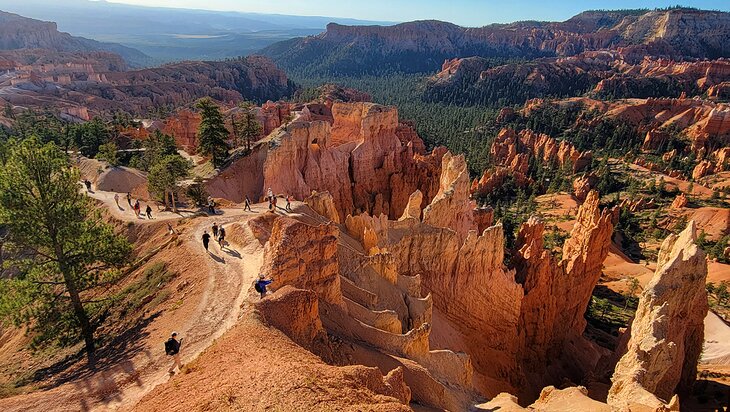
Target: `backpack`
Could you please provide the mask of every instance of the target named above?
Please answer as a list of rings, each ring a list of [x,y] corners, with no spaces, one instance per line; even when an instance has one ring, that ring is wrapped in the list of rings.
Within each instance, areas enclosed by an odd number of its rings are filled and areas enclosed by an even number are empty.
[[[177,352],[177,350],[174,339],[168,339],[165,343],[165,351],[167,355],[175,355]]]
[[[261,284],[258,282],[256,282],[254,286],[255,290],[259,293],[262,293],[263,291]]]

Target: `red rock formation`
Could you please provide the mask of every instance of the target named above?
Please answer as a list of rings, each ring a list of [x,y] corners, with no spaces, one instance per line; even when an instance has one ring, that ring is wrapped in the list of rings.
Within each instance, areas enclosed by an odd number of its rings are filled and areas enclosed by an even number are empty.
[[[559,142],[547,135],[536,133],[530,130],[523,130],[518,133],[511,129],[502,129],[492,145],[490,151],[495,163],[509,168],[514,172],[525,174],[527,170],[529,157],[535,156],[545,163],[556,162],[560,168],[570,166],[574,173],[583,170],[590,163],[592,156],[590,152],[581,153],[565,140]]]
[[[688,199],[686,195],[683,193],[679,193],[675,198],[672,203],[670,207],[673,209],[680,209],[686,207],[688,203]]]
[[[598,182],[598,178],[593,174],[587,174],[573,180],[573,190],[574,195],[579,202],[584,202],[589,193],[595,186]]]
[[[183,109],[174,115],[167,118],[163,123],[162,133],[170,135],[174,138],[177,146],[189,153],[196,153],[198,144],[197,137],[197,132],[202,119],[199,114],[187,109]]]
[[[337,256],[337,248],[338,230],[334,224],[312,226],[281,216],[274,221],[269,240],[265,247],[263,269],[266,275],[274,279],[276,287],[289,285],[302,289],[309,289],[316,292],[319,300],[338,306],[344,306],[340,289],[339,264]]]
[[[447,153],[443,156],[439,191],[428,206],[423,210],[423,223],[437,227],[450,228],[457,233],[463,242],[470,230],[475,229],[474,216],[475,203],[469,199],[469,176],[464,155],[456,156]]]
[[[668,133],[659,130],[653,129],[646,133],[646,135],[643,143],[642,150],[649,152],[654,151],[666,144],[670,137]]]
[[[601,273],[603,261],[608,253],[612,235],[612,211],[600,210],[598,193],[592,190],[579,210],[574,228],[563,246],[562,259],[559,263],[543,245],[544,224],[535,219],[531,219],[521,227],[516,243],[518,251],[514,258],[516,272],[515,279],[523,285],[525,296],[522,303],[519,324],[519,346],[520,362],[532,388],[541,387],[560,376],[550,377],[545,365],[552,363],[571,365],[572,372],[579,376],[593,369],[598,358],[593,358],[586,343],[581,336],[586,326],[584,314]],[[581,347],[580,351],[567,349]]]
[[[712,163],[708,160],[703,160],[697,164],[693,170],[692,175],[692,179],[696,180],[713,173],[714,167]]]
[[[696,244],[696,228],[693,221],[679,236],[671,235],[663,242],[659,255],[655,275],[641,294],[636,314],[631,326],[631,335],[626,352],[617,365],[612,379],[613,383],[608,395],[608,403],[615,408],[632,408],[647,407],[653,410],[665,410],[669,401],[676,406],[678,402],[672,397],[677,393],[687,393],[696,377],[697,366],[704,340],[704,320],[708,310],[706,289],[707,263],[705,254]]]
[[[383,212],[393,219],[400,217],[408,202],[409,196],[417,189],[424,194],[424,203],[429,203],[439,189],[436,177],[440,173],[441,159],[445,150],[439,149],[427,156],[415,151],[416,146],[422,147],[422,141],[412,134],[409,143],[404,145],[398,135],[399,126],[396,109],[368,103],[334,103],[332,107],[333,122],[296,120],[272,140],[264,166],[264,187],[270,187],[277,193],[287,193],[303,199],[313,190],[331,192],[342,222],[347,214],[363,211],[377,215]]]

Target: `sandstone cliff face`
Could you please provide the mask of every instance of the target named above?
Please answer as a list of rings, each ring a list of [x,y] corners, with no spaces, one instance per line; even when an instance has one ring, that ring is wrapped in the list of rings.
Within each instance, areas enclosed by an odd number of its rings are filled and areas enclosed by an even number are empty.
[[[245,58],[226,62],[185,62],[141,70],[97,72],[83,76],[59,77],[48,76],[40,79],[36,73],[42,68],[42,61],[36,61],[26,69],[32,76],[13,78],[14,83],[28,86],[26,91],[8,93],[6,98],[14,104],[21,104],[33,107],[47,105],[49,100],[63,106],[70,105],[86,108],[94,113],[111,112],[119,110],[135,113],[144,113],[157,107],[166,106],[178,107],[192,103],[203,97],[210,97],[220,102],[235,104],[244,100],[264,101],[275,100],[291,95],[297,87],[288,80],[284,72],[267,59],[260,56],[250,56]],[[34,82],[46,87],[32,87],[27,85]],[[57,63],[69,63],[66,59]]]
[[[337,248],[338,230],[334,224],[312,226],[290,219],[281,217],[274,221],[269,240],[265,247],[263,268],[266,275],[274,278],[276,287],[288,285],[301,289],[307,289],[315,291],[320,301],[339,306],[344,306],[340,289],[339,262],[337,258]]]
[[[524,385],[525,377],[535,388],[568,375],[579,378],[594,366],[598,359],[598,353],[590,352],[590,345],[580,337],[585,327],[584,313],[601,272],[602,263],[608,252],[612,231],[612,211],[599,211],[597,192],[590,192],[579,212],[576,225],[563,250],[563,259],[558,263],[542,244],[543,225],[533,219],[521,229],[513,271],[504,266],[504,237],[501,225],[486,228],[479,234],[473,213],[467,218],[466,211],[474,208],[468,197],[468,181],[462,173],[466,173],[466,166],[460,158],[446,154],[443,159],[441,190],[424,211],[423,223],[412,217],[395,222],[363,216],[348,217],[346,226],[352,236],[362,241],[366,250],[387,250],[395,259],[396,273],[421,277],[423,290],[432,296],[434,306],[464,337],[475,371],[502,385]],[[574,357],[571,351],[588,352]],[[544,366],[549,363],[553,364],[549,373]]]
[[[563,247],[562,260],[556,261],[550,251],[544,249],[543,240],[544,225],[537,219],[531,219],[521,227],[516,244],[518,251],[514,258],[516,273],[515,279],[523,286],[525,295],[521,309],[519,326],[520,363],[533,388],[545,385],[552,379],[549,374],[545,375],[546,365],[552,363],[570,365],[571,374],[579,377],[592,369],[593,365],[584,363],[585,358],[591,358],[589,353],[578,354],[566,348],[584,345],[582,334],[586,325],[584,314],[590,301],[592,292],[600,277],[603,262],[608,253],[612,235],[612,211],[599,209],[599,198],[597,192],[591,191],[578,212],[575,225]],[[594,362],[598,359],[588,360]]]
[[[491,57],[513,57],[573,56],[586,51],[624,48],[637,49],[631,56],[639,60],[648,54],[676,57],[685,56],[715,58],[729,55],[730,51],[725,43],[730,17],[728,13],[678,9],[647,12],[641,15],[619,12],[590,12],[582,13],[564,22],[547,23],[523,22],[501,25],[491,25],[479,28],[466,28],[439,21],[417,21],[388,26],[346,26],[338,24],[328,24],[326,32],[281,45],[272,46],[261,51],[286,67],[299,67],[317,73],[337,72],[349,74],[372,73],[398,68],[404,71],[418,72],[438,70],[438,65],[446,59],[474,56]],[[454,64],[447,62],[447,71]]]
[[[305,198],[313,190],[330,192],[341,221],[345,220],[345,215],[363,211],[376,215],[383,213],[393,219],[400,217],[414,191],[421,190],[424,202],[429,202],[439,190],[437,178],[440,172],[441,158],[445,151],[439,148],[429,155],[416,152],[414,148],[423,144],[415,134],[410,136],[411,141],[403,144],[397,132],[400,126],[395,108],[381,106],[370,103],[336,103],[332,107],[333,122],[310,120],[302,115],[272,139],[264,168],[264,187],[271,187],[274,192],[291,194],[298,198]]]
[[[439,191],[428,206],[423,210],[423,223],[438,227],[450,228],[455,231],[463,241],[471,230],[475,229],[473,211],[476,205],[469,198],[469,176],[464,155],[456,156],[447,153],[443,156]]]
[[[679,236],[671,235],[663,242],[659,255],[655,275],[641,294],[638,308],[631,327],[631,335],[626,352],[617,365],[612,379],[613,383],[608,396],[608,403],[615,407],[643,406],[657,409],[665,406],[676,393],[686,393],[696,377],[697,364],[703,345],[704,321],[708,308],[705,284],[707,273],[707,263],[705,254],[696,244],[696,226],[692,221]]]

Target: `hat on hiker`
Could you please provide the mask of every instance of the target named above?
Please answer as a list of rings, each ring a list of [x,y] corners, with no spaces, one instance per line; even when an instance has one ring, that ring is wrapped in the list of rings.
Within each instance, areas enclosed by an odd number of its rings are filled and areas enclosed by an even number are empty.
[[[262,272],[260,275],[259,273],[259,278],[262,279],[266,278],[265,277],[265,276]]]
[[[171,336],[173,337],[177,336],[177,332],[172,332]]]

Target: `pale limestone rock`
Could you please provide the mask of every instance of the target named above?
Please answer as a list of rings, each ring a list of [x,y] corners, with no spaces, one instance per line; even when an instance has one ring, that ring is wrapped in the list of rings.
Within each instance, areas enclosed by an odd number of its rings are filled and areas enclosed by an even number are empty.
[[[664,408],[669,409],[678,403],[672,400],[676,393],[686,393],[695,379],[698,360],[702,349],[705,318],[708,308],[705,284],[707,273],[707,263],[705,254],[696,244],[696,226],[692,220],[679,236],[671,235],[663,242],[659,255],[655,275],[641,294],[639,304],[631,329],[631,335],[626,352],[617,365],[612,379],[613,383],[608,396],[608,403],[616,408],[638,405],[657,409]]]
[[[420,221],[421,215],[421,205],[423,198],[423,193],[419,190],[415,190],[409,197],[408,203],[402,215],[399,220],[404,220],[412,218]]]

